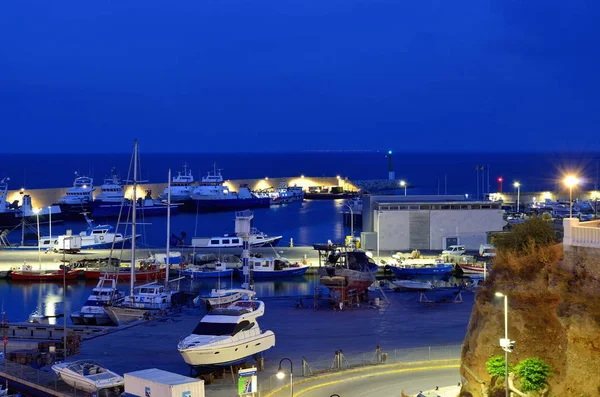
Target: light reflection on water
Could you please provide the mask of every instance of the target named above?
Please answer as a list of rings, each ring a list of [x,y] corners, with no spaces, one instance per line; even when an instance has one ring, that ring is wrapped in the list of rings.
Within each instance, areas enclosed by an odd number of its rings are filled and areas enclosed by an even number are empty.
[[[33,312],[37,312],[42,315],[53,316],[64,313],[63,302],[63,285],[59,283],[18,283],[0,279],[0,301],[3,301],[7,319],[12,322],[26,321]],[[318,283],[316,276],[307,275],[307,276],[274,281],[268,280],[255,281],[255,289],[258,297],[288,297],[312,295],[315,287]],[[66,292],[67,298],[66,310],[67,316],[73,311],[79,310],[86,300],[97,283],[96,281],[90,281],[76,280],[68,283]],[[180,285],[182,289],[199,293],[207,293],[212,289],[218,287],[218,280],[213,279],[205,280],[182,280]],[[220,279],[220,288],[226,288],[232,286],[236,288],[241,288],[241,279]],[[129,283],[118,283],[119,290],[127,292],[129,288]],[[49,322],[62,324],[63,318],[53,319]],[[70,318],[67,322],[70,324]]]

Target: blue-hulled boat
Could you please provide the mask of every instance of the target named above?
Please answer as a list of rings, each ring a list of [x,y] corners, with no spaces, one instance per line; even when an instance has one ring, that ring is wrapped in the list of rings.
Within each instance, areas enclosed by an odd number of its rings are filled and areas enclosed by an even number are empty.
[[[234,269],[227,269],[226,263],[217,263],[215,267],[203,266],[200,267],[194,266],[186,268],[182,273],[183,276],[193,279],[213,278],[226,277],[231,277],[233,273]]]
[[[285,258],[278,257],[280,258],[249,258],[249,265],[254,279],[266,279],[303,276],[308,269],[309,265],[303,265],[298,263],[292,264]],[[241,268],[237,270],[241,272]]]
[[[430,259],[407,259],[401,262],[400,264],[391,266],[390,267],[394,274],[398,276],[432,275],[442,275],[451,273],[454,265],[444,263],[440,258],[432,258]]]

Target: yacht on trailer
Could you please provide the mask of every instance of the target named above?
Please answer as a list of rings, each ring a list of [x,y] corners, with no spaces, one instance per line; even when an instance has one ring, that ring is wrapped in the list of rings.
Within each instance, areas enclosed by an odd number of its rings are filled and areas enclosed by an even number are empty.
[[[160,195],[161,200],[166,201],[170,189],[171,196],[171,202],[177,203],[187,201],[191,199],[191,195],[193,188],[194,179],[191,171],[185,163],[183,172],[178,172],[177,176],[173,177],[170,187],[165,188],[165,189],[161,196]]]
[[[225,308],[212,309],[203,317],[191,334],[178,343],[178,350],[187,364],[200,372],[211,371],[215,369],[245,362],[248,358],[257,356],[275,345],[275,334],[271,331],[262,331],[257,322],[257,318],[264,314],[265,306],[262,301],[254,300],[240,300]]]

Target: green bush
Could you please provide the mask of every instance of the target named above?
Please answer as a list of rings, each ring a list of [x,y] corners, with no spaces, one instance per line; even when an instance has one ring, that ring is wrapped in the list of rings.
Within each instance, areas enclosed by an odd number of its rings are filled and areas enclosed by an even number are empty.
[[[492,356],[485,364],[489,375],[492,377],[497,376],[501,378],[505,378],[505,358],[502,356]],[[513,371],[509,363],[509,365],[509,372]]]
[[[526,392],[539,390],[545,387],[547,380],[551,375],[552,371],[552,367],[543,360],[536,357],[523,359],[515,368],[517,376],[520,378],[522,390]]]
[[[521,224],[514,225],[511,232],[497,236],[495,240],[495,244],[498,249],[509,251],[513,251],[518,254],[526,254],[531,247],[545,247],[556,243],[556,234],[551,225],[546,221],[539,217],[533,217]]]

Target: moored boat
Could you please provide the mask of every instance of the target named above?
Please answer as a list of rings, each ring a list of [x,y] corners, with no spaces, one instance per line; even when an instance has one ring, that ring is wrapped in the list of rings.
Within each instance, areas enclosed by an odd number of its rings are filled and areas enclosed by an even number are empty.
[[[131,212],[133,206],[130,199],[124,201],[123,205],[119,202],[99,202],[95,201],[91,206],[91,213],[93,217],[104,218],[116,218],[121,214],[122,217],[127,217]],[[158,200],[152,199],[150,190],[148,190],[144,199],[139,198],[135,207],[136,207],[137,216],[162,216],[166,215],[168,205]],[[170,204],[171,213],[177,213],[179,208],[178,204]]]
[[[480,274],[482,275],[488,271],[489,271],[489,267],[487,264],[483,263],[460,263],[456,264],[458,265],[464,274]]]
[[[194,178],[192,174],[191,169],[185,163],[183,172],[179,171],[177,176],[173,177],[170,186],[165,189],[159,198],[163,201],[167,202],[167,197],[170,191],[170,199],[172,203],[177,203],[186,201],[191,200],[190,196],[193,189]]]
[[[20,271],[12,271],[11,275],[12,281],[24,281],[47,282],[62,282],[64,279],[69,280],[73,280],[77,278],[81,271],[77,269],[67,271],[65,275],[64,270],[34,270],[31,265],[24,264]]]
[[[254,300],[240,300],[225,308],[211,310],[203,317],[191,334],[177,344],[178,350],[187,364],[201,372],[241,363],[251,357],[259,355],[275,345],[275,334],[271,331],[262,331],[257,322],[257,318],[264,314],[265,306],[262,301]]]
[[[198,237],[192,238],[191,246],[195,248],[237,248],[242,247],[243,244],[242,239],[234,234],[226,234],[221,237],[199,238]],[[255,228],[252,228],[249,238],[249,246],[252,247],[275,246],[279,243],[283,236],[269,236],[259,231]]]
[[[419,291],[423,292],[426,291],[430,291],[434,289],[434,285],[428,281],[406,280],[394,280],[390,282],[401,291]]]
[[[112,279],[106,279],[101,277],[97,285],[94,289],[81,309],[76,312],[72,312],[70,316],[74,325],[111,325],[112,321],[104,309],[105,307],[110,305],[123,297],[122,292],[118,291],[116,285],[116,280]]]
[[[432,258],[430,259],[407,259],[396,265],[390,266],[393,273],[398,276],[417,275],[443,275],[451,272],[454,265],[445,263],[440,258]]]
[[[254,279],[280,278],[302,276],[307,272],[309,266],[298,263],[292,263],[286,258],[279,257],[277,258],[249,258],[249,265]]]
[[[79,360],[72,362],[65,362],[53,365],[52,370],[66,383],[72,387],[90,393],[101,396],[106,395],[118,395],[124,390],[124,378],[111,371],[94,361],[88,360]]]
[[[208,308],[215,308],[228,306],[239,300],[249,300],[254,298],[256,294],[255,291],[243,289],[212,289],[211,292],[205,295],[196,297],[193,302],[196,306],[200,306],[200,302],[204,302]]]
[[[206,266],[188,266],[182,271],[182,275],[189,278],[193,279],[212,278],[227,277],[231,277],[233,273],[234,269],[228,269],[225,263],[221,263],[219,262],[212,267]]]

